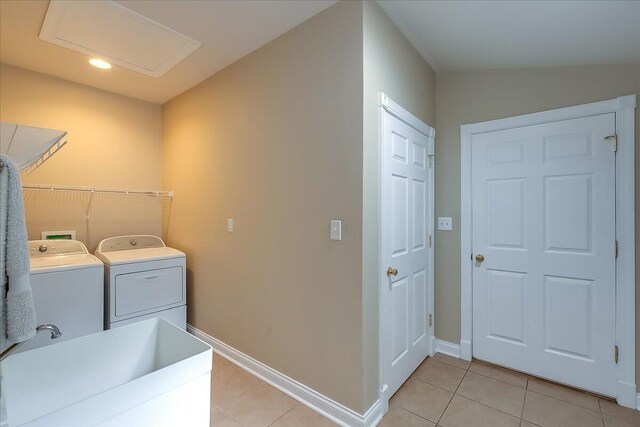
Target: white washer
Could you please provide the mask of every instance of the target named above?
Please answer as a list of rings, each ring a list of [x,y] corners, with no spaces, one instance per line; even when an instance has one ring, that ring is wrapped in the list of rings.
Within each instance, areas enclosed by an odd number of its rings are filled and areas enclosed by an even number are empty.
[[[73,240],[29,240],[30,260],[30,280],[34,301],[37,325],[50,323],[56,325],[62,333],[62,337],[52,340],[48,331],[42,331],[31,339],[21,344],[15,351],[16,353],[103,331],[104,281],[104,267],[102,262],[88,252],[83,243]]]
[[[105,330],[150,318],[160,317],[186,330],[186,255],[178,250],[167,247],[159,237],[147,235],[132,235],[109,238],[101,241],[95,255],[105,263]]]

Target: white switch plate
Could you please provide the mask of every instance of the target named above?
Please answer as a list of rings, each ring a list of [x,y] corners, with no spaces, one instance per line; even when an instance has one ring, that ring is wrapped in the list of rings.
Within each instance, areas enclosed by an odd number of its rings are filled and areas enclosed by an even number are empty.
[[[341,220],[331,220],[330,223],[330,236],[331,240],[336,240],[340,241],[341,239]]]
[[[452,218],[450,217],[438,217],[438,230],[445,231],[451,231],[452,229]]]
[[[233,219],[228,219],[227,222],[227,231],[229,232],[233,232]]]

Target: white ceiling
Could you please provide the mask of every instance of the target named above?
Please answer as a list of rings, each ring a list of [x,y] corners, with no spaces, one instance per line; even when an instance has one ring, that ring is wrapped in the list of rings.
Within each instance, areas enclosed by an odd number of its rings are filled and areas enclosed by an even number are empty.
[[[0,5],[0,61],[10,64],[95,87],[156,103],[162,103],[183,92],[218,71],[308,19],[333,4],[334,0],[293,1],[285,0],[201,1],[155,1],[137,0],[116,2],[202,43],[200,48],[160,78],[151,77],[117,66],[108,71],[96,69],[88,64],[88,56],[42,40],[38,38],[50,1],[11,1],[1,0]]]
[[[612,63],[640,63],[640,1],[437,1],[377,0],[384,10],[436,71]],[[0,61],[80,83],[156,103],[163,103],[294,27],[333,4],[334,0],[308,0],[180,1],[176,0],[154,1],[141,0],[117,1],[122,5],[202,43],[200,48],[160,78],[151,77],[117,66],[107,72],[89,66],[87,56],[42,40],[38,37],[49,4],[47,0],[23,1],[0,0]]]
[[[378,0],[379,4],[432,67],[436,71],[508,68],[620,63],[640,63],[640,1],[432,1]]]

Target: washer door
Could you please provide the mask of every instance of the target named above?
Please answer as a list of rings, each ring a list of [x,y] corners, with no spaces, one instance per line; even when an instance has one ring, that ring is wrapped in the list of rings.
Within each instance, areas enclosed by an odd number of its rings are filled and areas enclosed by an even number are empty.
[[[115,283],[115,315],[119,318],[142,314],[178,305],[184,304],[183,269],[179,266],[157,269],[117,275]]]

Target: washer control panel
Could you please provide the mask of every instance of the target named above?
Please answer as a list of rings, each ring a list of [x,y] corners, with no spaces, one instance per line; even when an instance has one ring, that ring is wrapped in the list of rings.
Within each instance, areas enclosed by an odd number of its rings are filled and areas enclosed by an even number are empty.
[[[28,242],[30,257],[34,258],[78,254],[87,254],[88,252],[86,248],[82,242],[74,240],[33,240]]]

